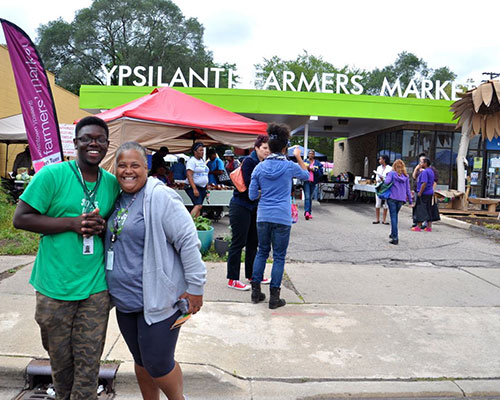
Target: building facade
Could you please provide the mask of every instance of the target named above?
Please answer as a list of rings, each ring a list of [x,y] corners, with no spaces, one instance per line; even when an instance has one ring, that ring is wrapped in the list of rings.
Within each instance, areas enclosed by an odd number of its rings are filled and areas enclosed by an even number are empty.
[[[451,101],[441,100],[321,93],[228,89],[175,87],[180,91],[215,105],[251,118],[267,122],[273,121],[287,123],[292,128],[295,135],[314,136],[327,136],[335,139],[334,152],[328,158],[334,161],[334,175],[349,171],[358,176],[364,176],[366,158],[368,175],[378,164],[378,157],[382,154],[387,154],[392,162],[400,157],[411,171],[417,163],[418,154],[425,153],[432,160],[439,172],[439,186],[444,189],[457,187],[456,159],[461,133],[456,130],[450,109]],[[476,196],[500,197],[500,160],[500,146],[496,143],[485,142],[475,136],[469,145],[467,174],[471,184],[471,195]],[[80,90],[80,107],[92,112],[112,108],[150,93],[155,87],[115,86],[84,86]]]

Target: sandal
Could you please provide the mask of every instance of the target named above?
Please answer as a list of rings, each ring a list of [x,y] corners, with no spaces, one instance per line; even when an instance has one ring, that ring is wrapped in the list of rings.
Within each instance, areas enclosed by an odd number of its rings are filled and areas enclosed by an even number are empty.
[[[379,221],[373,221],[372,224],[378,224],[381,222]]]
[[[386,225],[390,225],[390,223],[386,222],[382,222],[382,224]]]

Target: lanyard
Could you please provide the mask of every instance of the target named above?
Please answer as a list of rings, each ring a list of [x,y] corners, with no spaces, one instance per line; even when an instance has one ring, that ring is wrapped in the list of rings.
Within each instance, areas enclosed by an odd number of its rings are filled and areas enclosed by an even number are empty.
[[[91,211],[97,208],[95,204],[95,199],[101,179],[102,175],[100,167],[98,170],[98,175],[96,184],[93,190],[89,190],[83,178],[83,174],[82,174],[77,162],[75,160],[76,169],[71,163],[69,164],[71,169],[75,175],[83,190],[86,198],[89,202],[92,209]]]
[[[115,243],[118,237],[121,233],[123,229],[126,220],[128,216],[129,209],[133,203],[136,199],[138,191],[136,192],[127,206],[123,208],[123,207],[118,210],[119,201],[118,199],[116,208],[118,211],[116,216],[113,221],[113,227],[110,229],[112,233],[111,240],[111,244]]]

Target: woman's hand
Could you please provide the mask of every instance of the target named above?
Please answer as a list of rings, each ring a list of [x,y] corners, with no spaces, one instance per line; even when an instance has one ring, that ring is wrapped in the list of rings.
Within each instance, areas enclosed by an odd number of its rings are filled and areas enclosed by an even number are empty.
[[[301,151],[299,147],[296,147],[293,152],[293,154],[297,159],[300,158],[301,158]]]
[[[203,304],[203,296],[201,295],[195,295],[189,294],[187,291],[180,296],[180,298],[187,298],[189,302],[189,308],[188,313],[196,314],[201,308]]]
[[[197,188],[196,187],[195,185],[193,188],[193,193],[194,197],[199,197],[200,195],[200,194]]]

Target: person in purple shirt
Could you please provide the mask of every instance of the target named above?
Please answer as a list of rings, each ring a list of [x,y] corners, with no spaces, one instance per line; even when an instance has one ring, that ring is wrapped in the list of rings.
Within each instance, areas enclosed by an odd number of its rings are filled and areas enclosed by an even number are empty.
[[[413,206],[408,174],[404,162],[400,159],[394,161],[391,171],[387,175],[384,182],[386,184],[393,184],[391,188],[390,196],[387,202],[389,210],[391,222],[391,226],[390,243],[396,245],[399,243],[398,234],[398,214],[402,206],[408,201],[411,206]]]
[[[413,231],[422,231],[422,223],[427,221],[427,225],[424,230],[428,232],[432,232],[432,198],[434,194],[434,182],[435,176],[431,166],[431,161],[427,158],[425,158],[422,163],[422,172],[418,175],[417,186],[417,192],[415,218],[418,226],[412,228]]]

